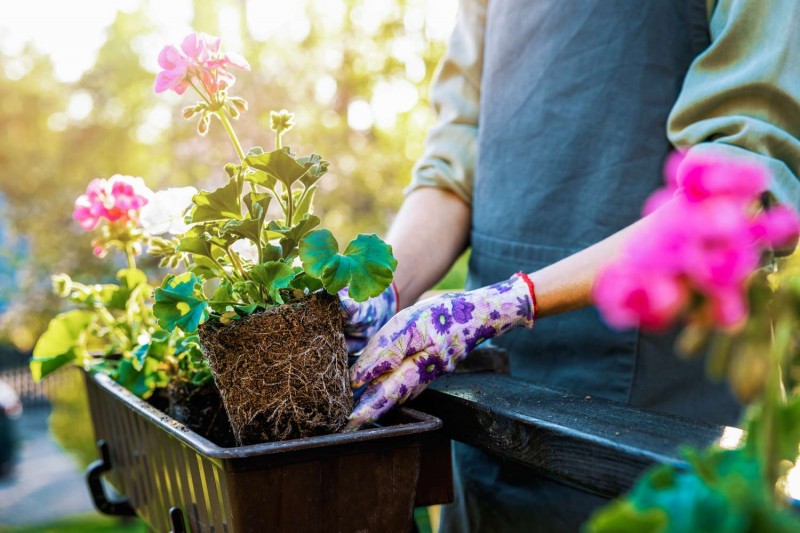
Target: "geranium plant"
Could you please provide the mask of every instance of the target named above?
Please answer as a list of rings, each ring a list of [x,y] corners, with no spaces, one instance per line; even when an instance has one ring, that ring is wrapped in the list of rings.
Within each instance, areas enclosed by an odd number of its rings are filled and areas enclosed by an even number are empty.
[[[67,364],[76,364],[92,372],[104,372],[142,398],[149,398],[157,388],[166,387],[170,380],[181,379],[200,385],[208,381],[211,375],[198,344],[197,336],[165,331],[158,326],[152,311],[152,287],[143,271],[137,268],[136,258],[154,237],[142,223],[143,213],[147,218],[147,205],[155,197],[140,178],[116,175],[108,179],[94,179],[88,186],[86,192],[76,200],[73,217],[86,231],[96,231],[100,235],[92,241],[93,253],[103,259],[113,249],[124,254],[126,266],[117,272],[118,283],[90,284],[79,283],[66,274],[52,276],[54,291],[75,307],[56,316],[36,344],[30,366],[33,377],[38,381]]]
[[[206,136],[213,118],[220,122],[232,143],[239,160],[224,166],[225,183],[215,190],[197,193],[186,221],[190,227],[173,244],[162,247],[163,262],[188,264],[187,273],[167,276],[155,293],[154,312],[164,330],[198,331],[239,443],[244,443],[309,435],[341,429],[353,406],[347,374],[346,354],[337,292],[348,286],[348,295],[358,302],[380,294],[390,285],[396,264],[389,245],[373,234],[357,236],[342,253],[330,230],[320,228],[321,219],[312,212],[319,181],[328,171],[328,162],[316,154],[300,156],[284,145],[284,136],[293,128],[293,115],[286,111],[271,112],[271,128],[275,136],[275,148],[268,152],[258,146],[244,151],[231,123],[249,107],[246,101],[229,93],[235,81],[230,68],[249,69],[247,62],[238,55],[222,52],[219,39],[195,32],[186,37],[180,47],[166,46],[158,58],[163,70],[156,76],[156,92],[171,90],[181,95],[190,87],[201,100],[184,109],[183,116],[188,119],[199,116],[198,133]]]
[[[797,393],[798,326],[800,322],[800,276],[780,272],[787,260],[775,259],[775,251],[791,249],[797,241],[800,220],[794,210],[778,205],[766,190],[769,174],[766,168],[748,161],[719,156],[683,158],[679,153],[667,165],[667,186],[653,195],[645,207],[645,213],[652,213],[649,224],[631,239],[621,256],[602,273],[595,286],[595,301],[608,323],[619,328],[637,326],[657,332],[679,321],[685,324],[677,348],[687,356],[708,351],[708,368],[711,378],[727,378],[739,399],[748,406],[743,424],[747,434],[733,442],[720,442],[705,450],[685,449],[688,470],[663,465],[647,472],[627,495],[598,512],[587,526],[593,532],[750,531],[799,531],[800,518],[788,509],[786,492],[787,474],[797,461],[800,442],[800,397]]]
[[[199,95],[201,101],[184,109],[184,118],[199,116],[198,131],[203,136],[209,131],[211,118],[216,116],[230,138],[239,160],[225,166],[227,182],[215,191],[204,191],[193,197],[194,207],[188,220],[193,226],[182,236],[174,252],[190,255],[192,263],[188,273],[166,278],[156,293],[156,314],[162,327],[171,330],[177,327],[191,333],[211,315],[225,322],[297,298],[321,288],[333,294],[348,285],[350,297],[359,302],[379,294],[390,284],[396,263],[391,254],[391,248],[375,235],[359,235],[341,254],[337,242],[329,230],[319,228],[321,221],[313,212],[313,200],[318,188],[317,183],[328,170],[328,163],[318,155],[299,156],[283,145],[283,137],[294,125],[292,115],[285,110],[271,113],[271,128],[275,133],[275,150],[266,152],[258,146],[244,152],[230,121],[237,118],[249,107],[245,100],[230,95],[229,90],[235,81],[229,67],[249,69],[248,63],[237,54],[221,52],[219,39],[194,32],[185,38],[180,48],[166,46],[158,57],[162,70],[156,78],[156,92],[172,90],[181,95],[190,87]],[[274,203],[279,210],[279,218],[270,220],[270,208]],[[214,289],[207,283],[213,280]]]

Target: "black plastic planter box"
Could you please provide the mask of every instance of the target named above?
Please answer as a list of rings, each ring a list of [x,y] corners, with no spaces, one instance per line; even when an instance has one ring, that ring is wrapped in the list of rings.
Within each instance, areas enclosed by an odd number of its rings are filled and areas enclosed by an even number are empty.
[[[120,515],[136,513],[156,531],[270,532],[363,531],[386,532],[409,531],[421,464],[434,462],[439,471],[432,476],[434,483],[417,494],[417,504],[445,503],[451,493],[448,443],[433,437],[441,425],[440,419],[409,409],[400,409],[394,420],[382,426],[360,431],[231,448],[219,447],[128,392],[104,375],[86,375],[86,386],[101,458],[88,469],[87,480],[99,511]],[[102,473],[125,498],[114,502],[105,495],[99,478]],[[433,456],[422,457],[422,448],[433,446]]]

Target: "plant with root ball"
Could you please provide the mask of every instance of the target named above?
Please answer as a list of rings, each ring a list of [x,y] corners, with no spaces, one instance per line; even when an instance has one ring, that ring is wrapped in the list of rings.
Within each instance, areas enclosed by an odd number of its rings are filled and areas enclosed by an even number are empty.
[[[190,87],[200,95],[201,101],[185,109],[184,116],[190,118],[200,114],[199,133],[207,134],[211,117],[216,117],[228,133],[240,161],[225,166],[226,184],[213,191],[203,191],[193,197],[194,206],[188,218],[191,228],[181,236],[172,254],[188,256],[190,265],[187,273],[167,276],[155,293],[155,312],[161,326],[170,331],[176,327],[192,333],[212,315],[225,324],[264,309],[280,305],[322,289],[333,295],[346,286],[356,302],[379,295],[391,282],[396,263],[391,253],[391,247],[374,234],[357,236],[340,254],[339,245],[329,230],[320,228],[320,218],[313,214],[313,200],[320,180],[328,170],[328,163],[318,155],[298,156],[283,144],[283,137],[293,126],[293,115],[284,110],[271,113],[271,128],[275,133],[275,149],[267,152],[258,146],[244,152],[232,126],[231,119],[237,119],[248,106],[243,99],[229,95],[228,90],[235,80],[228,70],[230,66],[250,68],[239,56],[221,53],[219,40],[202,34],[192,34],[185,39],[180,51],[172,46],[164,48],[159,59],[162,69],[156,84],[156,92],[171,89],[181,94]],[[282,216],[276,220],[267,220],[271,204],[277,204]]]

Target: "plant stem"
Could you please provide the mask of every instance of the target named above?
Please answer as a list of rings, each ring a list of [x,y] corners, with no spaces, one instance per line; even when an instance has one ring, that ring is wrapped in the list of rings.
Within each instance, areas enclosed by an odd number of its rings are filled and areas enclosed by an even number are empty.
[[[208,105],[213,107],[212,103],[202,91],[195,85],[193,81],[192,81],[190,77],[188,80],[193,89],[194,89],[198,94]]]
[[[229,257],[235,268],[237,269],[244,279],[251,279],[247,273],[244,269],[239,259],[237,254],[229,246],[226,250]]]
[[[237,137],[224,108],[221,108],[215,112],[221,122],[233,145],[242,163],[244,163],[246,156]]]
[[[125,250],[128,269],[133,270],[137,270],[134,251],[131,243],[125,243]]]
[[[773,488],[779,477],[779,464],[781,460],[777,446],[777,440],[776,432],[781,428],[777,428],[777,411],[787,402],[783,391],[782,378],[783,359],[788,350],[792,332],[792,322],[784,317],[779,317],[775,325],[773,342],[769,354],[769,369],[764,394],[763,418],[764,422],[764,457],[766,472],[766,482]]]
[[[287,207],[286,214],[287,212],[286,225],[288,227],[292,227],[292,223],[294,207],[293,195],[292,192],[291,187],[287,186]]]

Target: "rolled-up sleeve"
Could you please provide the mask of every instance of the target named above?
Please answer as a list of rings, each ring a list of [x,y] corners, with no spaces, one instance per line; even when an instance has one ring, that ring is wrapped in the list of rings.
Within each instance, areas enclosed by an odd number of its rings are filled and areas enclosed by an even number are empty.
[[[454,29],[449,42],[447,52],[439,67],[431,91],[431,101],[437,115],[437,121],[428,133],[424,153],[413,169],[411,183],[406,190],[406,195],[419,187],[436,187],[450,190],[465,202],[471,205],[476,150],[484,35],[486,11],[486,0],[462,0]]]
[[[711,45],[695,59],[688,72],[680,95],[668,120],[667,131],[670,141],[678,148],[687,150],[687,157],[715,152],[758,159],[771,169],[773,180],[770,188],[780,201],[800,208],[800,53],[800,2],[793,0],[718,0],[710,14]]]

